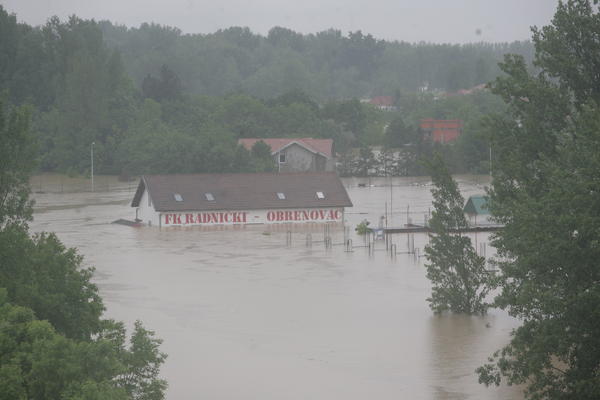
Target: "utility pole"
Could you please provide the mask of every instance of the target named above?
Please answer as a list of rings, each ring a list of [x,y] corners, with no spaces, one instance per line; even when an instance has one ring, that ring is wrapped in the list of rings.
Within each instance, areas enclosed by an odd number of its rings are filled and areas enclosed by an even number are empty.
[[[389,213],[390,217],[390,227],[394,228],[393,227],[393,176],[390,175],[390,209]]]
[[[94,160],[93,151],[95,143],[96,142],[92,142],[91,145],[91,180],[92,192],[94,192]]]
[[[490,171],[490,178],[492,175],[492,148],[490,143],[489,153],[489,157]]]

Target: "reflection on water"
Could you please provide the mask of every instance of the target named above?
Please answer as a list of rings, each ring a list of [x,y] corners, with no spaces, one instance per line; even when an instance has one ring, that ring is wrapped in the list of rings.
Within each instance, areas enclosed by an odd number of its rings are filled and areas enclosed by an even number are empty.
[[[433,316],[425,300],[430,291],[422,260],[407,253],[407,236],[397,235],[393,239],[400,253],[395,260],[388,256],[382,241],[370,257],[365,247],[347,253],[342,245],[345,234],[359,247],[364,240],[354,234],[354,226],[366,218],[374,225],[392,204],[393,212],[387,223],[398,227],[409,218],[416,222],[428,212],[431,202],[427,178],[394,179],[393,193],[388,179],[344,180],[355,207],[346,212],[348,231],[339,226],[331,228],[333,247],[325,250],[322,226],[293,227],[291,246],[286,246],[287,226],[252,226],[237,228],[133,228],[110,223],[119,218],[131,219],[135,212],[128,206],[136,184],[111,182],[104,190],[73,192],[70,187],[35,194],[38,206],[32,230],[55,230],[66,244],[78,247],[88,263],[97,267],[95,279],[105,300],[108,317],[124,320],[131,326],[137,318],[164,339],[163,350],[170,355],[162,371],[170,386],[168,399],[365,399],[522,399],[518,389],[507,387],[488,389],[478,384],[473,371],[508,340],[509,332],[518,323],[498,310],[485,317]],[[484,178],[459,177],[464,196],[483,192]],[[422,234],[414,236],[414,246],[422,250],[428,237]],[[306,247],[306,235],[312,234],[313,247]],[[479,234],[477,242],[487,242],[487,235]],[[37,186],[45,187],[41,178]]]

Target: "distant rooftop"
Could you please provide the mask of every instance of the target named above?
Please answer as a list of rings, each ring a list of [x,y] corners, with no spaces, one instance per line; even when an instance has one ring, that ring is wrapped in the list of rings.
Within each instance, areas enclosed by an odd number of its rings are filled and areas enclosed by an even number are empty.
[[[273,155],[282,149],[294,143],[296,143],[301,146],[314,153],[319,153],[329,158],[331,158],[333,154],[333,139],[299,138],[243,138],[238,140],[239,144],[243,145],[246,149],[251,150],[255,143],[259,141],[264,141],[271,149]]]
[[[376,106],[383,107],[394,107],[395,105],[395,101],[393,97],[391,96],[378,96],[370,99],[369,103]]]

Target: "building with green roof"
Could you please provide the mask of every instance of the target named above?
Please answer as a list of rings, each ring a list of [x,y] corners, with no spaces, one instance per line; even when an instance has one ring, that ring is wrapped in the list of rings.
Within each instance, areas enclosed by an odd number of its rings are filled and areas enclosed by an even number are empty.
[[[480,219],[479,225],[488,225],[493,224],[490,218],[491,217],[490,212],[488,206],[488,202],[487,198],[483,195],[474,195],[469,197],[463,209],[463,211],[466,215],[470,224],[473,225],[478,225],[477,219]]]

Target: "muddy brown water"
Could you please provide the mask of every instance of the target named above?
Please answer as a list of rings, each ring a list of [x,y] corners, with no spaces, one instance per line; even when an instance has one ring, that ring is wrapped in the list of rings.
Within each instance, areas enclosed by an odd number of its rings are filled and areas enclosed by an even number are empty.
[[[96,267],[95,279],[106,304],[106,316],[125,321],[130,328],[137,318],[164,340],[161,349],[169,355],[161,374],[169,382],[168,399],[358,399],[522,399],[521,390],[514,387],[487,388],[479,384],[474,371],[494,351],[505,345],[518,322],[497,309],[482,317],[452,315],[434,316],[425,302],[431,287],[425,276],[424,259],[407,253],[407,235],[393,235],[399,253],[394,260],[386,253],[384,242],[379,241],[373,254],[357,246],[352,253],[344,251],[344,229],[331,227],[332,249],[324,249],[322,226],[294,227],[291,246],[286,246],[287,227],[266,225],[224,229],[129,227],[110,223],[119,218],[131,219],[136,214],[129,205],[136,183],[120,183],[113,177],[97,177],[93,194],[88,181],[54,176],[43,176],[32,179],[36,209],[32,231],[55,231],[68,246],[76,246],[85,257],[85,263]],[[387,224],[397,226],[406,223],[407,211],[413,223],[421,223],[431,204],[430,184],[427,178],[395,178],[392,191],[388,179],[351,179],[343,180],[355,206],[345,213],[354,246],[364,245],[364,239],[353,232],[355,225],[365,218],[375,225],[392,199],[394,213]],[[483,192],[485,177],[462,176],[457,178],[464,196]],[[415,234],[414,246],[422,252],[427,236]],[[478,248],[489,241],[486,234],[477,233]],[[313,247],[306,247],[306,233],[312,233]]]

